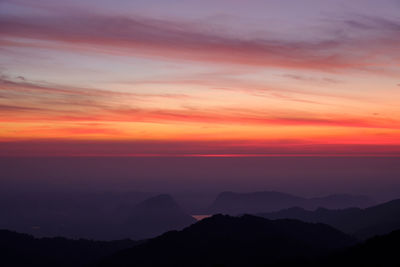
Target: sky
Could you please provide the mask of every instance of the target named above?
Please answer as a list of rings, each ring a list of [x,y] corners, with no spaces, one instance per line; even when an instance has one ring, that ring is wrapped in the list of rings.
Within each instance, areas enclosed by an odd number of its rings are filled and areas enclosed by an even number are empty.
[[[187,0],[135,0],[78,0],[61,1],[39,0],[0,0],[0,155],[5,156],[130,156],[216,156],[315,155],[400,156],[400,0],[305,0],[299,1],[279,0],[205,0],[201,1]]]

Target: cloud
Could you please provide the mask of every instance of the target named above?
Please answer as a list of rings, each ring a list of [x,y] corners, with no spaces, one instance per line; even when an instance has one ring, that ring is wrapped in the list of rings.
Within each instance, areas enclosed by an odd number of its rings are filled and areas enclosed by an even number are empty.
[[[11,111],[35,111],[44,110],[40,108],[28,107],[24,107],[12,105],[4,105],[0,104],[0,111],[4,112]]]
[[[106,109],[99,112],[86,113],[82,112],[76,112],[72,114],[37,114],[33,116],[19,117],[18,120],[25,121],[72,122],[88,121],[95,122],[146,122],[167,124],[176,123],[193,123],[199,125],[206,124],[239,125],[280,126],[307,126],[340,127],[372,128],[393,129],[399,129],[397,121],[389,120],[372,120],[368,118],[353,118],[349,117],[343,118],[335,116],[323,118],[315,117],[298,117],[282,116],[280,117],[263,114],[258,110],[249,110],[245,111],[238,109],[223,110],[223,108],[214,110],[203,110],[183,109],[179,110],[167,109],[145,109],[141,108],[133,109],[117,109]],[[15,118],[4,117],[0,120],[5,121],[10,120],[15,122]]]
[[[88,88],[73,86],[68,86],[44,82],[37,82],[29,80],[20,76],[14,78],[3,74],[0,77],[0,86],[1,98],[7,99],[9,106],[20,106],[20,110],[34,110],[33,106],[37,106],[36,110],[40,109],[50,111],[72,111],[78,109],[83,109],[89,111],[92,109],[102,110],[123,103],[128,99],[136,103],[160,100],[161,99],[189,99],[194,97],[185,94],[163,93],[145,93],[123,92],[92,88]],[[12,110],[17,110],[17,107]]]
[[[351,127],[366,128],[398,129],[398,122],[387,119],[373,119],[366,117],[359,117],[343,116],[331,114],[322,117],[317,114],[287,112],[283,115],[276,111],[272,111],[248,108],[230,108],[222,106],[208,107],[192,105],[183,105],[186,101],[182,102],[180,106],[156,108],[137,104],[147,99],[153,103],[159,98],[186,99],[192,96],[176,94],[146,94],[112,91],[65,86],[46,83],[35,83],[27,79],[13,78],[1,74],[0,81],[0,91],[7,96],[0,105],[0,110],[4,111],[0,118],[1,122],[44,122],[48,123],[87,122],[146,122],[167,124],[184,123],[191,123],[199,125],[212,124],[232,125],[291,126]],[[312,104],[320,104],[311,100],[298,98],[272,90],[267,91],[270,95],[281,99]],[[128,97],[137,105],[134,107],[123,104]],[[75,133],[79,136],[79,129]]]
[[[294,74],[285,74],[281,76],[283,77],[298,81],[310,83],[309,82],[329,83],[334,83],[334,84],[338,83],[342,83],[339,80],[325,77],[323,78],[316,78],[309,76]]]
[[[400,30],[400,21],[398,21],[391,19],[380,17],[376,17],[364,15],[354,15],[352,19],[346,19],[343,21],[350,29],[354,29],[366,31],[377,31],[378,33],[391,32],[399,32]]]
[[[182,123],[193,123],[199,125],[211,124],[236,125],[256,125],[265,126],[269,125],[282,126],[311,126],[334,127],[380,128],[391,129],[398,129],[396,121],[347,116],[343,117],[333,114],[322,117],[316,114],[305,114],[286,112],[286,115],[279,115],[280,112],[248,108],[208,107],[192,105],[185,105],[179,106],[157,108],[138,105],[134,106],[121,104],[128,98],[132,98],[136,104],[141,100],[148,99],[152,102],[159,98],[184,99],[191,96],[175,94],[145,94],[118,92],[95,89],[79,88],[44,83],[38,84],[27,79],[13,79],[5,75],[0,76],[1,92],[7,96],[0,105],[0,110],[5,111],[0,118],[1,122],[41,122],[45,123],[90,122],[94,123],[99,122],[146,122],[167,124]],[[301,99],[271,90],[270,95],[286,100],[316,104],[308,99]],[[79,134],[79,129],[74,133]]]
[[[368,38],[357,39],[337,36],[326,40],[288,41],[270,38],[251,39],[228,36],[223,33],[208,32],[178,21],[169,21],[138,17],[128,17],[99,15],[78,13],[76,14],[62,15],[55,17],[35,17],[1,16],[0,21],[0,36],[7,39],[0,45],[6,45],[10,38],[25,38],[35,40],[31,42],[18,40],[9,45],[34,46],[61,49],[77,49],[99,53],[126,55],[134,55],[172,59],[197,61],[201,62],[295,69],[308,69],[324,71],[334,71],[348,69],[366,69],[377,62],[377,52],[384,53],[384,47],[398,45],[399,39],[387,38],[397,30],[397,23],[386,20],[370,20],[369,24],[353,21],[345,22],[352,28],[374,29],[380,27],[385,27],[386,35],[375,40],[375,35]]]
[[[148,97],[173,98],[188,98],[189,96],[185,94],[174,94],[168,93],[154,94],[144,93],[122,92],[117,91],[113,90],[108,90],[92,88],[88,88],[73,86],[67,86],[58,84],[54,84],[46,82],[41,81],[41,82],[30,81],[25,78],[21,76],[18,76],[13,79],[13,78],[6,75],[0,75],[0,85],[2,86],[0,90],[9,90],[31,92],[38,92],[58,94],[73,95],[85,96],[92,97],[110,97],[114,96],[127,97],[139,97],[143,98]]]
[[[119,136],[124,132],[116,128],[102,126],[99,124],[94,127],[87,126],[83,125],[76,124],[68,127],[66,126],[49,126],[31,127],[27,129],[19,130],[14,131],[15,134],[20,135],[35,135],[60,138],[63,138],[71,136],[88,136],[92,137],[97,135],[110,137],[111,136]]]
[[[341,99],[354,99],[354,96],[339,94],[333,92],[302,89],[298,89],[291,84],[290,87],[283,85],[284,86],[270,85],[264,82],[255,81],[238,78],[241,73],[235,72],[216,72],[214,73],[199,73],[192,75],[179,76],[179,75],[164,77],[156,77],[152,79],[142,80],[138,79],[133,81],[125,81],[119,82],[120,84],[136,86],[137,85],[152,85],[156,86],[161,85],[185,85],[189,86],[194,85],[202,87],[207,90],[217,90],[221,91],[242,93],[257,97],[262,97],[269,98],[273,97],[288,101],[300,102],[305,103],[322,104],[327,105],[325,103],[309,100],[310,97],[317,97]],[[281,76],[286,78],[308,82],[315,82],[324,85],[328,83],[331,84],[341,83],[341,81],[335,79],[325,78],[320,79],[306,76],[287,74]],[[361,97],[357,96],[356,100],[359,101]]]

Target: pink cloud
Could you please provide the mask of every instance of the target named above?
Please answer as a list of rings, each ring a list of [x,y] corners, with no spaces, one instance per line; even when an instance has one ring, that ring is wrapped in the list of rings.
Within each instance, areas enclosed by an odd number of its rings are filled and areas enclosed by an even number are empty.
[[[63,49],[78,49],[101,53],[132,55],[137,55],[203,62],[297,69],[308,69],[330,71],[345,69],[367,69],[375,64],[379,64],[376,54],[382,53],[389,47],[395,47],[400,43],[399,39],[382,37],[378,40],[362,40],[334,37],[337,39],[318,41],[287,41],[272,39],[244,39],[229,37],[221,33],[209,33],[187,26],[183,23],[143,18],[116,17],[81,13],[76,15],[53,17],[28,17],[4,16],[0,19],[0,35],[4,38],[27,38],[35,40],[57,42],[50,45],[32,42],[26,42],[19,45],[44,46]],[[7,40],[3,40],[1,45],[7,45]]]

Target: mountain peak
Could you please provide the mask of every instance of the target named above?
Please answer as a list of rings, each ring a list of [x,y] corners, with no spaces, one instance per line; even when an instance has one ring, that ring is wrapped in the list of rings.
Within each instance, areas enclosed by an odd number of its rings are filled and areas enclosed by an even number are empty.
[[[195,222],[196,220],[182,209],[181,208],[170,195],[165,194],[161,194],[145,200],[138,204],[133,208],[129,217],[126,223],[127,231],[132,237],[139,238],[146,238],[153,237],[168,231],[181,229]]]

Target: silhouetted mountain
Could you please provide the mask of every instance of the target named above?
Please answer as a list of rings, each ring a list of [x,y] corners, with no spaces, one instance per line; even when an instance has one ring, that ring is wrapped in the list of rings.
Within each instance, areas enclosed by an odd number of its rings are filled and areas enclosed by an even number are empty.
[[[304,207],[308,209],[315,209],[320,207],[330,209],[341,209],[345,208],[354,207],[365,208],[376,204],[372,199],[367,196],[358,195],[340,194],[333,194],[328,196],[320,197],[308,198]]]
[[[336,253],[318,262],[312,266],[321,266],[334,267],[338,266],[365,267],[396,267],[400,266],[399,248],[400,240],[400,231],[394,231],[387,235],[375,237],[355,246],[345,250],[340,253]]]
[[[297,262],[313,258],[324,254],[334,249],[346,247],[354,243],[354,239],[343,233],[327,225],[306,223],[296,220],[269,220],[259,217],[248,215],[240,217],[233,217],[221,215],[215,215],[190,226],[181,231],[172,231],[131,248],[117,253],[103,262],[101,266],[225,266],[248,266],[284,262]]]
[[[6,230],[0,230],[0,265],[9,267],[18,266],[83,266],[97,261],[101,258],[112,254],[117,251],[131,247],[139,242],[129,240],[111,241],[107,242],[103,241],[94,241],[81,239],[79,240],[74,240],[62,238],[35,238],[30,235],[18,233]]]
[[[330,208],[334,209],[350,207],[366,207],[372,205],[373,203],[368,197],[362,196],[354,196],[341,194],[315,198],[304,198],[284,193],[269,191],[264,192],[242,193],[224,192],[219,195],[209,209],[210,214],[221,213],[234,215],[248,213],[253,214],[255,213],[277,211],[283,209],[294,207],[302,207],[308,209],[314,209],[320,207]]]
[[[124,228],[129,237],[133,237],[136,239],[140,239],[152,237],[159,235],[167,231],[182,229],[197,221],[193,217],[185,213],[172,198],[171,196],[163,194],[148,199],[136,205],[132,210],[128,219],[124,226]]]
[[[375,237],[354,246],[348,246],[354,243],[354,239],[326,225],[305,223],[295,220],[269,220],[247,214],[239,218],[220,215],[216,215],[197,223],[181,231],[172,231],[150,240],[137,242],[129,240],[111,241],[72,240],[63,238],[35,238],[26,234],[22,234],[6,230],[0,230],[0,265],[9,267],[30,266],[92,266],[96,265],[107,266],[285,266],[300,266],[315,267],[324,266],[379,267],[383,266],[388,267],[400,266],[400,259],[398,255],[398,245],[400,241],[400,231],[395,231],[387,235]]]
[[[331,210],[320,208],[314,211],[310,211],[300,208],[292,208],[270,213],[261,213],[257,215],[271,219],[277,219],[288,218],[301,220],[306,222],[323,223],[328,224],[344,232],[353,234],[360,238],[367,238],[376,235],[385,234],[395,230],[400,229],[400,199],[384,203],[379,205],[364,209],[354,208],[339,210]]]

